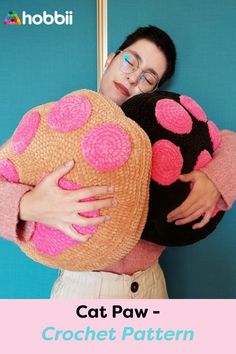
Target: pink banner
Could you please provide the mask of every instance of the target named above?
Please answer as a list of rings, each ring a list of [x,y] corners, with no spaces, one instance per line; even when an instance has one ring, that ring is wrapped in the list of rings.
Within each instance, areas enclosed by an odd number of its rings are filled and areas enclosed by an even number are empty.
[[[1,324],[0,328],[1,338],[0,344],[2,353],[12,354],[18,352],[38,354],[67,353],[104,353],[115,354],[135,352],[142,353],[147,350],[148,354],[157,353],[201,354],[208,353],[218,354],[223,353],[232,354],[236,353],[235,334],[236,300],[136,300],[130,301],[124,300],[84,300],[72,301],[50,300],[0,300]]]

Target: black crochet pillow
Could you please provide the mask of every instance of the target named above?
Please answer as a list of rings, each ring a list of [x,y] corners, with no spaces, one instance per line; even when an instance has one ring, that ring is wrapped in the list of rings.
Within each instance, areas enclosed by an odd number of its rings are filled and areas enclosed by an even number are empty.
[[[197,170],[205,166],[211,159],[213,154],[220,142],[220,134],[218,129],[214,123],[208,120],[206,115],[202,108],[190,97],[171,92],[157,91],[156,92],[138,95],[131,98],[124,103],[121,107],[126,115],[138,123],[145,131],[151,140],[153,152],[152,171],[152,177],[150,187],[150,192],[149,211],[146,225],[142,235],[143,239],[159,244],[169,246],[181,246],[194,243],[208,236],[216,227],[225,213],[217,209],[215,210],[209,223],[200,229],[193,230],[192,225],[201,220],[201,218],[185,225],[176,226],[174,222],[167,224],[167,214],[178,206],[186,199],[190,192],[192,186],[188,183],[181,182],[178,178],[180,174],[188,173],[193,170]]]

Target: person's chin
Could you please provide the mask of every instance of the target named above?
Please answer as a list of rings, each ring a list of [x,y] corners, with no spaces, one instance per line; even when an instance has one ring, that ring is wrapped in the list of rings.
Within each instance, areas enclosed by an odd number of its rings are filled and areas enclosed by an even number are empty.
[[[118,93],[111,90],[108,95],[107,93],[105,96],[110,99],[115,103],[120,106],[125,102],[126,99],[127,98],[122,95],[116,94]]]
[[[108,87],[107,88],[100,91],[105,97],[110,99],[115,103],[120,106],[126,101],[129,97],[128,97],[124,95],[112,85]]]

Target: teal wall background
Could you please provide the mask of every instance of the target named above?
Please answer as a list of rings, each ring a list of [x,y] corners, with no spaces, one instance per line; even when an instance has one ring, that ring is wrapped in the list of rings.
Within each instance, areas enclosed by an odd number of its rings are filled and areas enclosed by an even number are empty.
[[[0,44],[1,48],[0,63],[0,140],[1,144],[12,134],[16,125],[24,113],[30,108],[41,103],[55,100],[70,91],[85,87],[96,90],[96,0],[90,0],[63,0],[20,1],[12,0],[0,2]],[[126,35],[137,27],[143,25],[154,24],[167,31],[176,43],[178,54],[178,62],[175,77],[166,87],[166,89],[191,95],[204,107],[210,117],[222,128],[236,130],[236,111],[235,90],[236,68],[236,27],[235,23],[236,7],[235,0],[227,0],[223,2],[219,0],[180,1],[168,0],[108,0],[109,22],[109,52],[115,50]],[[226,216],[214,234],[207,239],[195,245],[182,248],[168,248],[160,259],[167,279],[170,298],[236,298],[236,246],[235,225],[236,211],[235,206]],[[58,271],[47,268],[28,259],[13,243],[0,238],[0,298],[48,298],[52,284]],[[67,10],[72,10],[74,15],[74,26],[8,26],[1,24],[10,9],[20,13],[24,10],[32,14],[37,13],[57,11],[63,13]]]
[[[23,114],[31,108],[42,103],[56,100],[65,94],[76,89],[85,88],[96,90],[96,0],[70,0],[66,1],[60,0],[20,1],[16,0],[0,1],[0,46],[1,50],[0,61],[0,141],[1,145],[12,134]],[[0,238],[0,298],[48,298],[51,287],[58,272],[45,267],[30,260],[12,243]],[[43,10],[52,13],[56,10],[63,14],[67,10],[73,10],[73,26],[44,25],[36,26],[11,26],[2,24],[9,10],[13,10],[20,16],[23,10],[31,14],[42,14]]]
[[[118,1],[109,0],[109,51],[115,51],[126,36],[138,27],[153,24],[167,31],[175,42],[177,48],[178,58],[175,76],[165,88],[172,91],[179,92],[192,96],[199,102],[206,111],[209,117],[216,122],[219,127],[236,130],[236,102],[235,98],[236,90],[235,86],[236,74],[236,4],[235,0],[197,0],[183,0],[179,1],[171,0],[122,0]],[[166,278],[170,298],[236,298],[236,234],[235,230],[236,208],[234,207],[227,214],[215,232],[208,238],[192,246],[177,248],[168,248],[160,259]]]

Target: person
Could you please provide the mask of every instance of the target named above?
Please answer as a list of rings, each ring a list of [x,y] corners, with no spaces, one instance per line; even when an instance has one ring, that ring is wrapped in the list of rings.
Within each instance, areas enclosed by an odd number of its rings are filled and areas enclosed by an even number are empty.
[[[73,168],[73,160],[53,172],[34,188],[24,185],[10,184],[2,179],[0,183],[0,232],[3,236],[16,242],[29,240],[36,221],[57,228],[76,240],[82,240],[81,236],[75,231],[71,225],[78,222],[85,226],[105,222],[104,217],[94,218],[86,218],[79,215],[83,203],[79,201],[85,197],[101,195],[112,191],[112,186],[104,186],[85,188],[77,192],[60,190],[56,182]],[[61,271],[53,287],[51,297],[56,298],[168,298],[164,276],[157,260],[165,248],[140,239],[140,241],[125,258],[113,265],[104,269],[91,272],[77,272]],[[99,92],[119,105],[134,95],[155,90],[173,76],[175,70],[176,52],[174,44],[170,37],[162,30],[154,26],[139,27],[134,33],[130,34],[115,53],[110,54],[106,62],[104,74],[101,81]],[[180,225],[196,220],[199,216],[204,215],[201,221],[195,224],[195,228],[204,226],[209,220],[212,211],[218,203],[225,209],[230,207],[235,199],[236,193],[234,182],[236,170],[236,163],[230,154],[236,149],[236,134],[229,131],[221,131],[222,142],[209,165],[200,171],[194,171],[179,178],[184,182],[194,182],[194,187],[186,200],[177,208],[168,215],[168,221]],[[91,202],[91,210],[111,207],[113,202],[112,193],[110,198]]]

